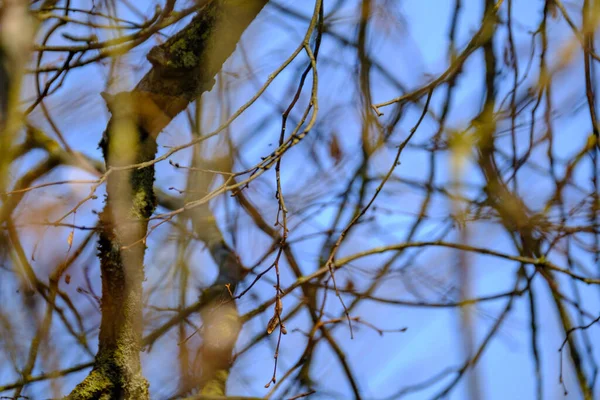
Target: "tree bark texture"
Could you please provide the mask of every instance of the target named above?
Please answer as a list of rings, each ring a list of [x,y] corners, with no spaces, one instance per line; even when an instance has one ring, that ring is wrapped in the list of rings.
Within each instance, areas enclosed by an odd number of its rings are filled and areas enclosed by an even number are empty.
[[[141,400],[149,398],[148,383],[142,374],[139,354],[141,350],[143,319],[143,293],[145,240],[149,218],[155,209],[156,201],[153,189],[154,165],[141,168],[118,168],[154,160],[157,148],[156,139],[173,118],[201,95],[213,87],[215,76],[232,53],[243,32],[269,0],[213,0],[204,5],[189,24],[163,44],[152,49],[147,57],[153,66],[132,91],[105,97],[112,115],[102,140],[101,145],[108,171],[105,206],[100,218],[102,228],[98,247],[102,277],[102,318],[100,328],[98,350],[92,371],[66,398],[76,400],[97,399],[130,399]],[[222,299],[226,291],[221,276],[235,277],[227,281],[234,286],[239,280],[241,266],[233,251],[221,237],[217,240],[211,239],[211,254],[221,269],[217,285],[204,293],[202,297],[207,306],[202,312],[205,328],[217,325],[215,333],[222,329],[229,329],[227,343],[219,342],[212,347],[210,338],[203,337],[207,366],[201,377],[201,386],[209,388],[211,393],[224,393],[232,352],[239,330],[235,305],[223,308]],[[216,307],[227,312],[215,313]],[[223,317],[215,320],[214,314]]]

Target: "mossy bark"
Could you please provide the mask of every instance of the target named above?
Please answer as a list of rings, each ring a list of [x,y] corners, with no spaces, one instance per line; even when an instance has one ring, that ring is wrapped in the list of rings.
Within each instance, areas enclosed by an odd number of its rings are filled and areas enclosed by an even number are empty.
[[[195,100],[203,93],[212,89],[215,82],[214,78],[234,50],[242,34],[269,0],[215,0],[208,3],[198,11],[197,16],[183,29],[161,45],[153,48],[147,56],[153,67],[136,86],[135,90],[151,93],[156,103],[166,115],[174,116],[185,109],[189,103]]]
[[[145,238],[149,219],[155,209],[156,201],[153,190],[154,166],[144,168],[112,171],[107,179],[107,193],[104,209],[100,216],[101,228],[98,248],[102,277],[102,317],[99,336],[99,346],[92,372],[70,395],[68,399],[149,399],[147,382],[142,374],[139,354],[141,349],[143,298],[142,283],[144,279],[143,263],[145,250]],[[123,93],[110,100],[109,107],[113,110],[113,116],[101,144],[107,167],[118,167],[153,160],[157,147],[155,141],[140,123],[144,110],[138,107],[144,103],[138,94]]]
[[[269,0],[215,0],[206,4],[186,27],[163,44],[152,49],[147,57],[153,66],[132,92],[105,97],[113,115],[101,143],[107,167],[124,166],[153,160],[156,152],[156,137],[172,119],[203,93],[214,86],[214,77],[233,51],[243,32]],[[152,187],[154,180],[154,165],[140,169],[112,170],[107,180],[107,197],[101,220],[102,229],[98,246],[102,277],[102,318],[99,337],[99,347],[92,370],[86,379],[79,384],[67,398],[79,400],[96,399],[149,399],[148,384],[142,374],[139,353],[141,349],[142,321],[142,284],[144,277],[143,263],[148,220],[154,210],[156,202]],[[232,331],[227,346],[223,347],[218,343],[218,355],[206,349],[205,359],[212,359],[212,366],[204,372],[201,383],[213,392],[224,392],[233,347],[239,331],[238,320],[229,316],[238,314],[235,308],[214,324]],[[239,262],[230,250],[219,265],[238,269]],[[210,305],[225,293],[224,285],[217,296],[203,296]]]

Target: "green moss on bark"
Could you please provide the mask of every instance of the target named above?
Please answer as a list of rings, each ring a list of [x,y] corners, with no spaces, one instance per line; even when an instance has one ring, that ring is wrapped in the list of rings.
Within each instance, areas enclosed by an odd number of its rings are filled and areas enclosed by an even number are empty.
[[[97,362],[97,366],[92,371],[73,391],[66,399],[69,400],[104,400],[127,399],[149,399],[148,387],[148,383],[141,374],[127,377],[121,372],[119,368],[108,360],[104,362]]]
[[[156,206],[156,200],[153,189],[154,177],[154,165],[144,168],[113,171],[107,179],[107,193],[104,209],[100,216],[101,226],[98,247],[102,277],[102,316],[99,338],[99,347],[92,373],[68,395],[68,399],[120,399],[143,400],[149,398],[148,384],[142,374],[140,359],[142,332],[142,311],[143,307],[142,284],[144,278],[143,265],[145,246],[143,242],[147,229],[148,221]],[[143,110],[136,109],[136,103],[122,108],[127,111],[115,111],[101,144],[105,157],[115,167],[154,160],[157,147],[153,137],[148,134],[142,122]],[[119,94],[119,99],[128,100],[128,94]],[[128,146],[132,143],[137,143],[133,149]],[[135,135],[135,141],[131,141],[131,134]]]
[[[235,48],[243,32],[269,0],[218,0],[207,3],[187,26],[162,45],[152,49],[148,56],[153,66],[132,92],[114,96],[105,96],[113,116],[100,146],[106,159],[112,165],[121,166],[153,160],[156,152],[155,139],[163,128],[192,101],[214,86],[214,77]],[[67,398],[78,400],[97,399],[148,399],[148,382],[142,377],[139,356],[141,348],[143,262],[145,249],[144,238],[147,231],[148,219],[156,207],[156,199],[152,189],[154,178],[154,166],[112,172],[107,182],[107,197],[101,217],[101,230],[98,248],[102,275],[102,319],[99,338],[99,348],[93,369],[89,375]],[[204,379],[211,388],[215,383],[224,393],[232,349],[223,350],[218,363]],[[134,159],[130,159],[131,151],[126,145],[116,146],[122,142],[129,143],[133,131],[138,144]],[[114,129],[113,122],[129,118],[133,121],[133,129]],[[112,108],[110,103],[121,99],[128,100]],[[119,153],[124,146],[122,157]]]

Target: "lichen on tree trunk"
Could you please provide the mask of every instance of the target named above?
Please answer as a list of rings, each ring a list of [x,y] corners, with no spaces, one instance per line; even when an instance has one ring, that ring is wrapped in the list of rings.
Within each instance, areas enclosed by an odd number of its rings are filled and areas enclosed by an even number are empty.
[[[99,336],[99,346],[92,372],[70,395],[68,399],[148,399],[148,384],[142,374],[139,354],[141,349],[143,297],[142,284],[144,277],[143,264],[145,249],[145,238],[149,219],[154,210],[156,202],[153,190],[154,165],[139,169],[112,170],[107,179],[107,193],[104,209],[100,216],[101,229],[98,247],[102,277],[102,317]],[[108,100],[113,115],[101,143],[107,167],[121,167],[154,159],[157,147],[154,139],[140,122],[144,111],[139,105],[147,104],[140,98],[143,94],[122,93]]]
[[[149,399],[148,384],[142,374],[139,353],[141,349],[142,321],[142,284],[144,277],[143,263],[148,222],[156,203],[153,191],[154,168],[152,164],[143,168],[115,168],[154,160],[156,150],[156,139],[163,128],[192,102],[214,85],[214,77],[234,50],[242,34],[269,0],[213,0],[200,8],[195,18],[183,29],[163,44],[152,49],[147,58],[153,66],[131,92],[121,93],[114,97],[104,96],[113,114],[101,144],[109,173],[107,180],[107,196],[104,210],[101,215],[101,230],[98,248],[102,275],[102,319],[99,337],[99,346],[93,369],[85,380],[80,383],[67,398],[72,399]],[[212,392],[224,392],[231,359],[231,353],[240,329],[229,316],[238,314],[233,304],[233,310],[222,320],[213,322],[216,326],[229,328],[232,332],[225,348],[220,348],[218,358],[205,347],[205,358],[211,358],[213,362],[203,373],[200,383]],[[222,270],[220,276],[233,276],[236,285],[239,273],[231,274],[242,266],[223,241],[212,246],[211,253]],[[219,287],[207,292],[217,295],[202,295],[211,311],[215,300],[228,292],[220,280]]]

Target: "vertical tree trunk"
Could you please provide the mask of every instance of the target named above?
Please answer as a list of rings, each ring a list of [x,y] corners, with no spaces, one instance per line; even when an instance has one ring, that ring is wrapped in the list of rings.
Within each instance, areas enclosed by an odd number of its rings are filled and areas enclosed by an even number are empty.
[[[140,169],[113,170],[107,177],[107,194],[104,209],[100,217],[101,229],[98,247],[102,277],[102,317],[99,336],[99,347],[92,373],[69,395],[73,399],[105,398],[118,399],[148,399],[148,384],[142,374],[139,355],[141,348],[143,298],[142,283],[144,279],[143,263],[145,250],[145,238],[149,219],[155,209],[156,199],[153,191],[154,165]],[[122,93],[112,98],[106,97],[113,115],[101,144],[107,167],[120,167],[153,160],[157,147],[154,139],[140,122],[147,103],[143,98],[129,93]]]
[[[102,320],[100,330],[98,351],[92,371],[69,395],[68,399],[128,399],[143,400],[149,398],[148,384],[142,374],[139,353],[141,349],[143,303],[142,299],[143,265],[148,220],[154,210],[156,201],[153,191],[154,165],[139,169],[117,168],[154,160],[157,147],[155,140],[164,127],[193,101],[214,86],[214,77],[234,50],[242,34],[269,0],[212,0],[200,9],[197,16],[183,29],[163,44],[152,49],[147,57],[153,66],[132,92],[105,97],[113,115],[101,143],[106,164],[109,169],[107,180],[107,197],[101,217],[102,230],[99,241],[99,254],[102,276]],[[237,334],[224,349],[220,348],[216,363],[202,375],[202,384],[211,386],[218,381],[219,391],[224,389],[231,354]],[[222,269],[220,276],[229,268],[239,268],[240,264],[229,249],[218,263]],[[227,293],[223,282],[218,282],[222,288],[213,288],[204,295],[209,310],[219,294]],[[206,359],[215,355],[207,351]]]

